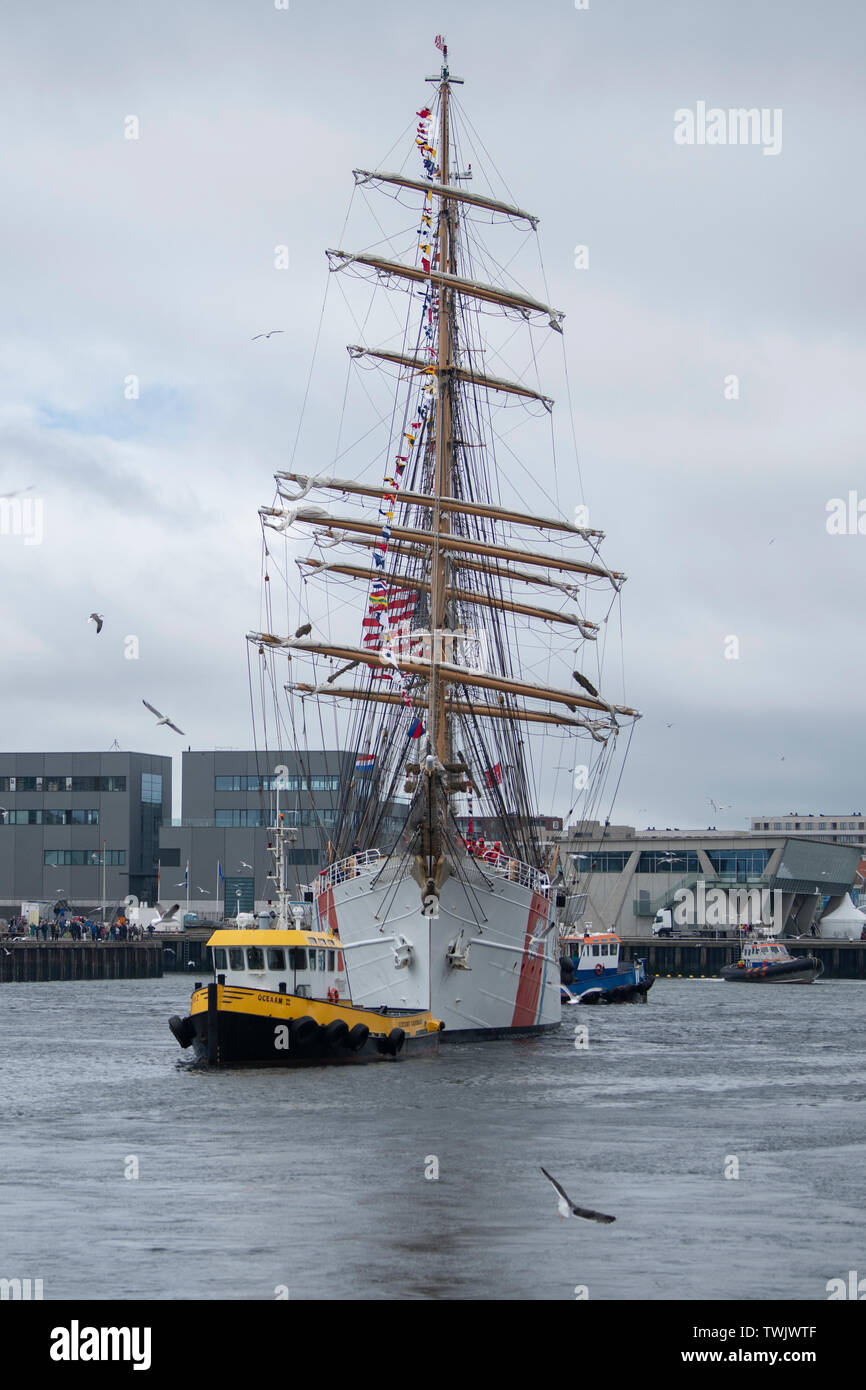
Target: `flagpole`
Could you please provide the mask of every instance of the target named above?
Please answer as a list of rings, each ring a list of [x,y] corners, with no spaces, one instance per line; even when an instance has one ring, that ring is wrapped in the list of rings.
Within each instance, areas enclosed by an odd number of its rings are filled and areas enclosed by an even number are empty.
[[[189,890],[190,886],[189,873],[189,860],[187,860],[186,867],[186,908],[185,917],[189,912]],[[186,924],[184,920],[184,929]]]
[[[220,861],[218,857],[216,876],[216,887],[215,910],[214,920],[218,921],[219,890],[219,875]]]

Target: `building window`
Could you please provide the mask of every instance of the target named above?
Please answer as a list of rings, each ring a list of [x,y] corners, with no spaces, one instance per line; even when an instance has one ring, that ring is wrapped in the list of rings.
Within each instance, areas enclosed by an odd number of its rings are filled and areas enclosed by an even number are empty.
[[[180,868],[180,851],[179,847],[171,848],[161,847],[159,851],[159,860],[163,867]]]
[[[741,880],[759,878],[769,862],[771,852],[767,850],[714,849],[707,851],[707,856],[717,874],[721,877],[731,877]]]
[[[144,803],[162,805],[162,791],[163,779],[161,774],[141,773],[141,799]]]
[[[0,824],[19,825],[97,825],[99,821],[99,812],[95,809],[61,809],[46,808],[27,810],[10,810],[0,820]]]
[[[44,865],[64,866],[101,866],[103,861],[102,852],[97,850],[82,850],[44,850],[43,859]],[[106,850],[105,855],[105,866],[121,866],[126,864],[126,850]]]
[[[254,792],[279,790],[294,791],[339,791],[340,780],[339,775],[319,775],[308,778],[301,776],[286,776],[280,779],[275,775],[247,775],[234,774],[215,776],[215,791],[239,791]]]
[[[603,852],[595,854],[584,852],[572,856],[578,873],[582,874],[591,872],[604,873],[619,873],[624,870],[631,856],[629,852]]]
[[[319,849],[304,849],[294,848],[289,853],[287,861],[293,865],[317,865],[319,862]]]
[[[655,850],[642,852],[639,858],[636,873],[674,873],[681,874],[698,873],[700,869],[699,859],[696,851],[674,851]]]

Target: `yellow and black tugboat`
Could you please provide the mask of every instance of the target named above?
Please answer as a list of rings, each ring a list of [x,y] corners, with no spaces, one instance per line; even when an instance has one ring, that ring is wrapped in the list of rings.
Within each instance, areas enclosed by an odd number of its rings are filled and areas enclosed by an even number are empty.
[[[211,1066],[296,1066],[361,1063],[436,1052],[442,1024],[424,1010],[354,1005],[352,1001],[345,952],[338,935],[318,921],[315,904],[291,902],[281,886],[278,911],[259,914],[258,925],[215,930],[208,943],[213,963],[214,981],[193,990],[190,1015],[182,1019],[175,1014],[168,1023],[181,1048],[194,1047],[197,1059]],[[286,834],[281,824],[274,832],[277,882],[282,885]]]

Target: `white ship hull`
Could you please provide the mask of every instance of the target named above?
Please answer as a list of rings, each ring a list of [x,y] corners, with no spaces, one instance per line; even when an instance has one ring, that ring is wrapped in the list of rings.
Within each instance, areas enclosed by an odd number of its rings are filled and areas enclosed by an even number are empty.
[[[353,1000],[359,1005],[383,1005],[429,1009],[445,1026],[444,1039],[468,1035],[534,1032],[559,1025],[561,1018],[558,940],[549,898],[533,882],[518,882],[467,857],[441,886],[437,917],[424,916],[419,885],[403,862],[398,867],[380,859],[345,871],[336,865],[317,882],[317,906],[321,928],[338,932],[344,951]]]

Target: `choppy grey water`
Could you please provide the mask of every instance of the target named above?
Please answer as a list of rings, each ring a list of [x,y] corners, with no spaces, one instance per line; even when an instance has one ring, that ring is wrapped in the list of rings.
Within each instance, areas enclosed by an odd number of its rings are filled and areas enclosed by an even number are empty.
[[[209,1073],[189,1068],[167,1027],[168,1015],[187,1011],[189,980],[166,979],[8,985],[0,987],[0,1083],[2,1087],[0,1277],[42,1278],[45,1299],[270,1299],[285,1285],[291,1299],[573,1299],[579,1285],[594,1299],[825,1299],[827,1279],[866,1269],[866,1219],[862,1209],[866,1119],[866,985],[825,979],[810,987],[741,989],[710,981],[657,981],[647,1006],[571,1010],[560,1032],[537,1039],[444,1046],[438,1058],[363,1068]],[[616,1215],[612,1226],[558,1218],[556,1196],[539,1171],[542,1163],[578,1202]],[[575,1050],[576,1024],[589,1028],[589,1047]]]

